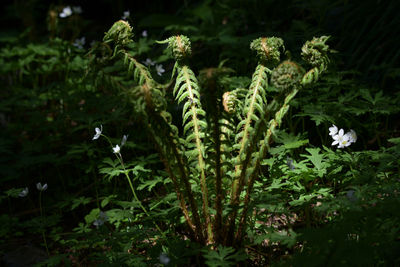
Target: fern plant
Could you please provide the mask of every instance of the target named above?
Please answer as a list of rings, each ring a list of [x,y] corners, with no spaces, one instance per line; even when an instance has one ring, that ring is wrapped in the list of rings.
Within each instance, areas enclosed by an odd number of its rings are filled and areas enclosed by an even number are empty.
[[[114,51],[111,57],[121,57],[129,73],[133,73],[136,86],[127,91],[131,97],[135,112],[139,113],[156,147],[167,172],[173,184],[187,227],[187,234],[193,241],[206,245],[240,246],[244,239],[249,218],[249,204],[254,183],[260,173],[261,161],[267,157],[275,132],[290,107],[290,102],[296,95],[298,91],[317,81],[320,74],[327,69],[329,48],[326,42],[330,37],[324,36],[306,42],[302,49],[302,56],[305,62],[312,67],[306,72],[299,64],[289,60],[281,61],[281,55],[285,50],[283,40],[276,37],[266,37],[255,39],[249,47],[256,52],[258,64],[254,72],[248,89],[238,88],[229,92],[218,84],[219,78],[228,76],[233,70],[222,67],[204,70],[199,75],[199,81],[189,65],[189,60],[191,53],[191,44],[189,39],[182,35],[173,36],[158,43],[167,44],[176,62],[172,73],[171,82],[161,85],[153,79],[148,69],[133,56],[132,47],[134,46],[132,28],[127,22],[122,20],[115,23],[105,35],[102,51]],[[166,99],[173,84],[172,94],[177,104],[182,106],[182,131],[172,123],[172,115],[167,109]]]

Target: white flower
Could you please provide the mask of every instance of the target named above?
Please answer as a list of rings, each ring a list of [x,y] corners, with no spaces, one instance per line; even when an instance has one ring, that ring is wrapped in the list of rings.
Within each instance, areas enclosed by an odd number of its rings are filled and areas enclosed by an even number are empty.
[[[333,126],[329,128],[330,133],[328,134],[331,136],[333,136],[337,134],[338,130],[337,126],[333,125]]]
[[[351,129],[350,131],[345,134],[343,129],[338,130],[337,126],[333,125],[329,129],[330,133],[328,134],[331,135],[334,140],[332,143],[332,146],[337,145],[338,145],[338,148],[342,148],[350,146],[351,144],[356,142],[357,138],[357,135],[355,131]]]
[[[103,224],[104,224],[104,222],[98,219],[96,219],[93,223],[93,225],[97,227],[97,228]]]
[[[142,37],[147,37],[148,35],[147,31],[145,29],[142,33]]]
[[[156,70],[158,75],[161,76],[162,76],[162,72],[163,73],[166,71],[162,68],[164,67],[160,64],[158,65],[156,65]]]
[[[147,66],[153,66],[157,63],[154,61],[153,61],[149,58],[147,58],[145,62],[142,62]]]
[[[72,15],[72,11],[70,6],[66,6],[68,7],[65,7],[61,13],[58,15],[62,18],[65,18],[71,15]]]
[[[338,148],[343,148],[348,146],[352,143],[349,142],[349,136],[346,134],[344,134],[344,130],[342,129],[340,129],[338,134],[333,136],[334,142],[332,142],[332,146],[337,145],[338,145]]]
[[[96,219],[93,223],[93,225],[97,227],[97,228],[105,223],[108,219],[108,217],[105,212],[101,211],[100,211],[98,219]]]
[[[159,257],[160,263],[166,265],[168,265],[170,261],[170,259],[166,253],[161,253]]]
[[[21,197],[26,197],[28,195],[29,191],[28,187],[25,187],[19,194],[18,196]]]
[[[113,153],[117,153],[115,154],[120,153],[120,146],[119,145],[115,145],[117,146],[113,147]]]
[[[81,14],[82,12],[82,8],[79,6],[73,6],[72,8],[73,12],[77,14]]]
[[[130,11],[128,10],[129,11],[125,11],[124,10],[123,15],[121,18],[124,20],[128,19],[130,16]]]
[[[349,142],[351,143],[355,143],[357,140],[357,135],[355,131],[351,129],[350,132],[346,133],[349,137]]]
[[[99,138],[101,134],[103,129],[102,125],[100,125],[100,129],[96,127],[95,130],[96,134],[94,136],[92,140],[95,140]]]
[[[46,190],[48,186],[47,187],[47,183],[42,186],[42,185],[40,182],[36,184],[37,189],[40,191],[45,191]]]
[[[83,49],[83,47],[85,44],[85,37],[83,37],[81,38],[79,40],[79,38],[75,40],[75,43],[74,41],[73,46],[77,47],[79,49]]]
[[[123,137],[121,141],[121,147],[125,145],[128,137],[128,135],[123,135]]]

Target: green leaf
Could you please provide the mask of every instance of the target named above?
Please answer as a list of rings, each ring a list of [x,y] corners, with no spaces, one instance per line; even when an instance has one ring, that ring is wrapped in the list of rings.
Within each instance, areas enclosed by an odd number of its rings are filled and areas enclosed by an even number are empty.
[[[154,179],[148,180],[140,184],[137,188],[139,190],[141,190],[146,188],[148,189],[146,190],[150,192],[158,183],[162,183],[163,185],[163,181],[165,178],[160,176],[156,176],[152,178]]]
[[[85,216],[85,220],[87,224],[90,224],[94,222],[98,217],[100,213],[100,209],[96,208],[94,209],[92,209],[90,213]]]
[[[310,153],[310,155],[302,154],[302,156],[303,156],[309,160],[313,164],[315,168],[313,169],[316,174],[320,177],[327,173],[327,169],[330,165],[330,163],[326,161],[326,157],[324,154],[320,154],[321,149],[319,148],[306,148],[306,151]]]
[[[277,133],[277,139],[276,137],[278,143],[283,143],[286,150],[287,149],[294,149],[302,146],[309,143],[309,140],[307,139],[302,139],[302,137],[300,135],[296,136],[294,134],[290,133],[289,134],[285,132],[281,131],[280,130],[278,135]]]

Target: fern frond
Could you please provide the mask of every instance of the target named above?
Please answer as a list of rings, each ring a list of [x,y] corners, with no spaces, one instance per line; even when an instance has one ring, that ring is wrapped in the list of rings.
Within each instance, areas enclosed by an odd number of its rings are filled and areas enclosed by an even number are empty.
[[[205,156],[205,150],[203,142],[205,135],[205,131],[207,128],[207,124],[204,119],[205,113],[201,106],[199,88],[197,80],[191,69],[188,66],[184,65],[179,68],[178,75],[174,90],[174,94],[179,103],[185,102],[184,111],[182,115],[184,123],[184,133],[186,136],[185,143],[188,160],[191,165],[194,163],[200,175],[200,181],[203,203],[203,211],[206,222],[205,221],[208,234],[209,242],[212,240],[212,233],[208,208],[208,190],[206,182],[206,168],[204,156]],[[194,143],[194,147],[190,145]]]
[[[244,202],[244,206],[239,222],[239,228],[236,235],[236,239],[240,239],[244,229],[250,198],[250,194],[251,192],[260,167],[261,160],[265,158],[266,154],[270,148],[270,144],[275,133],[276,128],[281,124],[283,118],[289,109],[290,108],[289,103],[295,96],[299,90],[300,85],[293,87],[292,91],[285,97],[283,104],[279,110],[275,114],[274,118],[269,122],[268,129],[266,135],[264,139],[261,143],[260,149],[251,165],[253,166],[249,173],[249,179],[245,197]]]
[[[235,160],[236,170],[236,178],[233,185],[231,194],[232,198],[232,201],[236,201],[238,197],[240,187],[243,181],[239,180],[240,170],[243,169],[243,165],[250,142],[254,133],[253,122],[259,120],[260,116],[263,116],[264,110],[264,105],[266,105],[265,89],[268,84],[268,79],[267,74],[270,70],[261,64],[255,69],[249,91],[246,97],[243,110],[243,114],[245,117],[238,125],[237,130],[239,130],[235,137],[236,148],[239,150],[238,154]]]

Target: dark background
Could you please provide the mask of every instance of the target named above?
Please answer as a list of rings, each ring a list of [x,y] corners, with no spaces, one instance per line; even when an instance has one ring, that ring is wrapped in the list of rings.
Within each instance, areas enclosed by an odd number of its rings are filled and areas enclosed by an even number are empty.
[[[50,1],[36,0],[24,1],[3,1],[0,19],[2,36],[16,35],[30,28],[26,41],[41,41],[47,37],[46,17],[49,7],[81,6],[83,20],[79,22],[81,33],[85,35],[87,41],[101,39],[104,33],[126,10],[130,11],[131,17],[130,21],[137,33],[145,29],[151,29],[153,35],[161,39],[169,36],[170,32],[164,30],[165,26],[173,24],[180,25],[192,25],[198,27],[205,36],[214,37],[225,30],[228,36],[238,37],[238,44],[230,48],[233,54],[247,47],[252,37],[262,35],[273,35],[283,37],[288,46],[298,47],[294,44],[301,43],[317,34],[332,35],[331,46],[338,51],[339,67],[360,71],[364,80],[371,84],[387,88],[391,82],[397,82],[398,64],[400,55],[397,38],[400,34],[399,1],[381,1],[377,0],[357,1],[298,1],[294,0],[286,1],[229,1],[123,1],[119,0],[107,1]],[[220,58],[203,57],[206,52],[200,49],[195,53],[201,53],[206,65],[215,66]],[[221,38],[216,40],[215,48],[210,44],[213,50],[225,42]],[[62,37],[73,40],[76,36],[72,33]]]

